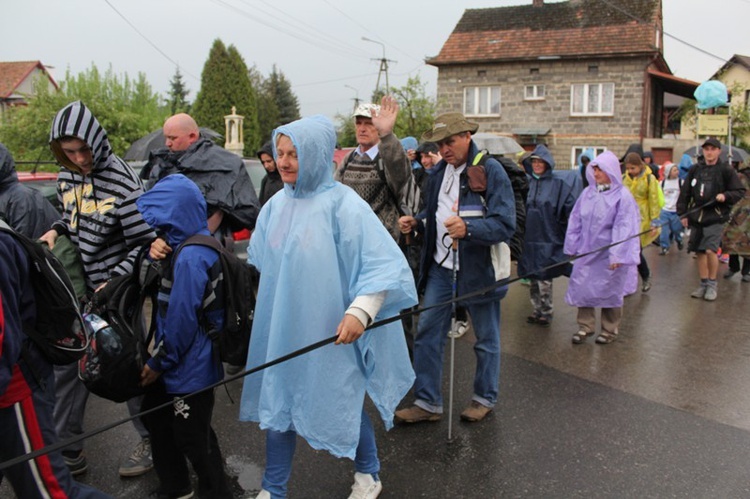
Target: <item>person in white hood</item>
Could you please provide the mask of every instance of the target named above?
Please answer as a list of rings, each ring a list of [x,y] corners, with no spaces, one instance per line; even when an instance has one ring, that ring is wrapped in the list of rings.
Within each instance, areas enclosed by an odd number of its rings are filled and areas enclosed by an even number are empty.
[[[678,165],[668,161],[663,165],[664,173],[664,180],[662,180],[661,185],[664,196],[665,203],[660,212],[660,222],[661,226],[660,243],[661,248],[660,253],[662,256],[667,254],[673,240],[676,242],[678,250],[683,250],[683,227],[677,212],[676,204],[679,197],[681,185],[683,181],[679,177],[679,170]]]

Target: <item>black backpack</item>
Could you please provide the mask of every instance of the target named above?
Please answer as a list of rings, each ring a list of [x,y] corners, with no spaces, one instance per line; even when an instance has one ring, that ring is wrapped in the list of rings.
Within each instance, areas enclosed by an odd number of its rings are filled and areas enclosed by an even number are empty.
[[[79,377],[90,392],[116,402],[122,402],[145,392],[140,385],[140,375],[148,356],[147,349],[155,332],[157,307],[156,298],[160,283],[160,273],[157,265],[144,258],[147,247],[143,247],[136,260],[133,273],[115,277],[103,288],[93,296],[88,308],[91,315],[84,316],[87,326],[95,325],[97,316],[107,323],[91,332],[92,338],[84,356],[79,360],[78,371]],[[146,325],[143,314],[146,299],[150,299],[151,315],[150,325],[147,335],[145,329]]]
[[[219,330],[212,324],[203,322],[203,326],[214,346],[214,353],[218,355],[219,360],[234,366],[245,366],[247,358],[255,306],[255,296],[258,279],[258,274],[255,268],[240,259],[224,247],[213,237],[201,234],[190,236],[177,250],[173,258],[174,263],[183,247],[191,245],[198,245],[210,247],[219,253],[222,269],[222,283],[225,300],[224,307],[225,311],[223,329]]]
[[[515,162],[508,158],[500,156],[492,156],[486,150],[482,150],[474,157],[472,165],[485,165],[488,158],[492,158],[499,162],[503,167],[511,182],[515,200],[516,218],[516,229],[514,234],[508,244],[511,251],[511,259],[515,261],[519,260],[523,250],[525,232],[526,210],[526,203],[529,190],[529,184],[525,171],[518,166]]]
[[[83,321],[73,285],[59,260],[44,246],[15,231],[0,219],[0,230],[9,234],[25,249],[29,262],[29,279],[34,291],[37,312],[34,324],[23,323],[23,332],[31,338],[51,364],[62,365],[70,364],[81,358],[89,343],[89,338],[83,326]]]

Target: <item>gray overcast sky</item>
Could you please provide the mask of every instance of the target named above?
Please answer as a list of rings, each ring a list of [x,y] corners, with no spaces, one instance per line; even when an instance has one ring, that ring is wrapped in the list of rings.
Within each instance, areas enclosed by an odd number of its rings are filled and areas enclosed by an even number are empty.
[[[405,1],[385,0],[365,2],[341,0],[2,0],[2,27],[0,31],[0,61],[38,60],[55,67],[54,75],[61,80],[68,68],[75,74],[95,63],[101,71],[110,66],[116,73],[134,76],[143,71],[156,92],[166,93],[177,62],[194,99],[200,86],[200,74],[214,38],[236,46],[249,66],[255,65],[266,76],[275,63],[291,82],[304,115],[320,113],[332,116],[350,111],[354,96],[367,100],[376,84],[379,64],[371,59],[382,57],[382,46],[362,40],[363,36],[383,42],[386,58],[394,60],[389,73],[391,86],[402,86],[410,75],[420,75],[432,95],[436,90],[437,69],[423,64],[424,57],[436,55],[466,9],[525,4],[532,0]],[[725,60],[737,53],[750,56],[750,37],[746,36],[750,9],[750,0],[663,0],[664,31]],[[675,75],[703,82],[724,63],[665,35],[665,57]]]

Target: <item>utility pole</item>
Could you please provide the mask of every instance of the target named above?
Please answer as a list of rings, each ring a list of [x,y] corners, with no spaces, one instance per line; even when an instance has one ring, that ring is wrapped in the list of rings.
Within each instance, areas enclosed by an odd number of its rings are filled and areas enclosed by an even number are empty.
[[[354,103],[353,109],[355,112],[360,103],[360,100],[358,96],[358,89],[347,84],[344,85],[344,86],[355,91],[355,98],[353,99]]]
[[[389,85],[388,72],[388,62],[398,62],[391,60],[387,59],[385,53],[385,48],[384,44],[376,40],[371,39],[363,36],[361,39],[364,41],[375,43],[381,45],[382,49],[382,57],[379,59],[372,59],[380,62],[380,66],[376,86],[376,91],[380,88],[380,84],[381,74],[385,74],[385,80],[386,94],[390,93]]]

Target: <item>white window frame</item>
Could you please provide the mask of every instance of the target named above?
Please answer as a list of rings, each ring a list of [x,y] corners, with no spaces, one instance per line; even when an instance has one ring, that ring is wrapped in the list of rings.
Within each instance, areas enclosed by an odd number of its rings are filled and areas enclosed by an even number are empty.
[[[595,157],[607,150],[607,146],[589,145],[584,146],[573,146],[571,149],[571,164],[573,168],[577,168],[578,164],[577,162],[578,156],[588,149],[594,149],[594,157]]]
[[[545,85],[532,84],[530,85],[525,85],[524,90],[524,100],[531,101],[544,100],[546,96],[546,92]],[[529,95],[529,90],[531,90],[531,95]]]
[[[502,95],[501,94],[501,86],[495,85],[493,86],[478,86],[464,87],[462,108],[465,116],[501,116]],[[492,111],[495,105],[494,98],[495,94],[497,98],[496,105],[496,111]],[[466,104],[471,100],[471,108]]]
[[[570,111],[571,116],[614,116],[614,94],[615,90],[614,83],[610,82],[604,82],[600,83],[577,83],[571,84]],[[609,90],[610,102],[605,102],[605,87]],[[576,104],[579,99],[581,102],[581,108],[576,111]],[[578,88],[580,91],[580,96],[576,98]],[[596,92],[592,100],[592,92]],[[608,109],[604,111],[601,109]]]

